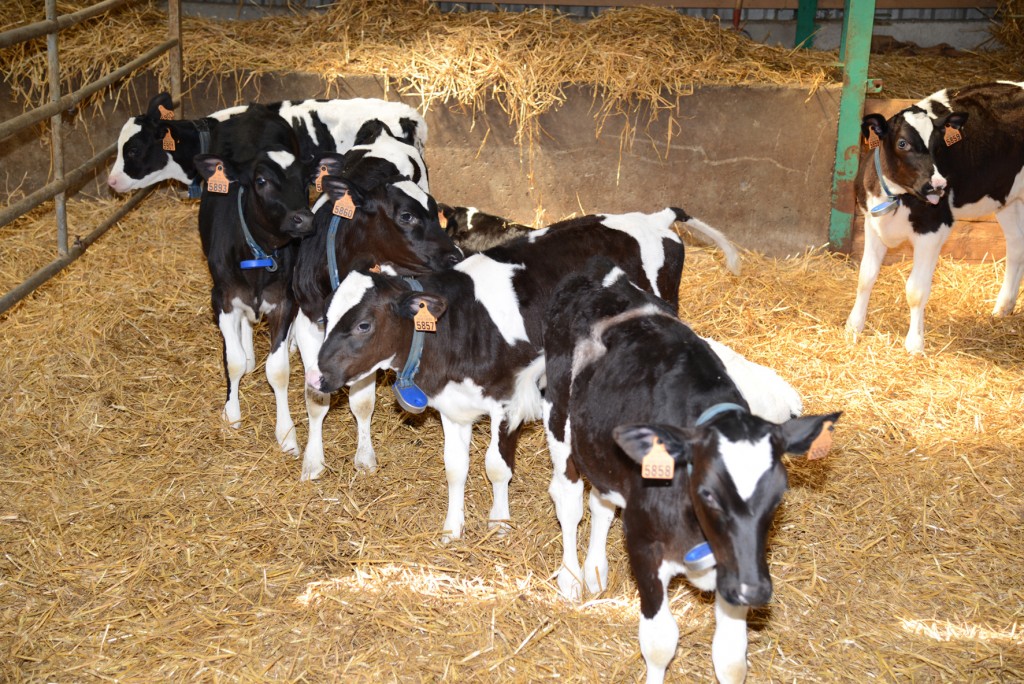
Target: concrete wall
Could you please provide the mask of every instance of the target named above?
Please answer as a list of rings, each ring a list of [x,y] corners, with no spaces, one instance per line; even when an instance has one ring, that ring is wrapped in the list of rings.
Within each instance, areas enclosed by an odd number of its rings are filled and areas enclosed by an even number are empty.
[[[530,148],[514,144],[515,131],[500,108],[492,103],[474,118],[457,108],[435,107],[425,114],[429,128],[427,156],[432,192],[440,202],[470,205],[532,225],[584,212],[654,211],[666,206],[679,206],[723,231],[743,247],[783,257],[827,242],[830,189],[835,143],[839,90],[823,90],[811,96],[801,89],[733,87],[704,88],[678,99],[677,107],[646,128],[646,111],[631,112],[630,122],[642,125],[631,146],[622,147],[620,136],[628,121],[624,116],[610,117],[598,137],[593,94],[589,89],[570,87],[565,105],[540,117],[541,133]],[[186,116],[191,117],[237,102],[324,97],[328,86],[318,75],[290,74],[254,79],[239,91],[234,80],[196,85],[186,98]],[[70,165],[84,159],[115,139],[126,117],[139,112],[157,88],[150,78],[140,80],[134,103],[129,97],[68,120]],[[49,170],[48,149],[30,136],[21,136],[0,149],[0,200],[19,185],[26,194],[45,183]],[[386,94],[379,79],[355,76],[335,83],[331,95],[398,98],[394,90]],[[0,91],[0,117],[7,118],[21,109]],[[103,174],[82,191],[104,196]],[[669,119],[676,123],[669,143]]]

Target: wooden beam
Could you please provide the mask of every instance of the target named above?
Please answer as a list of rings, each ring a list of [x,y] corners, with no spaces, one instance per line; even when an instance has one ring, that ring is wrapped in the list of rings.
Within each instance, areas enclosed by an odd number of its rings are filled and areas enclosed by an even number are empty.
[[[513,3],[521,5],[543,6],[633,7],[642,6],[665,7],[689,9],[735,9],[736,0],[603,0],[526,0]],[[996,9],[999,5],[999,0],[876,0],[876,9]],[[795,10],[799,8],[800,0],[743,0],[743,9],[788,9]],[[843,9],[843,0],[818,0],[818,9]]]

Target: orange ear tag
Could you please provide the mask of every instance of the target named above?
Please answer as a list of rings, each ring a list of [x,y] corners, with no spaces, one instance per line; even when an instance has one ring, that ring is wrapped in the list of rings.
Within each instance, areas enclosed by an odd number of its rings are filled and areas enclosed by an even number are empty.
[[[415,330],[423,332],[436,332],[436,318],[429,310],[425,302],[421,302],[419,311],[416,313],[414,318]]]
[[[880,139],[877,134],[873,128],[869,128],[869,134],[866,142],[869,149],[874,150],[880,146]]]
[[[160,120],[172,120],[175,118],[174,111],[166,108],[162,105],[158,105],[158,110],[160,114]]]
[[[350,220],[354,215],[356,208],[351,197],[347,191],[342,197],[335,202],[332,213],[336,215]]]
[[[664,445],[659,438],[654,437],[651,448],[643,458],[641,463],[642,471],[642,477],[646,479],[651,479],[672,480],[674,473],[675,461],[668,453]]]
[[[206,183],[207,191],[220,194],[228,194],[230,181],[225,175],[223,165],[218,163],[214,172]]]
[[[315,189],[317,193],[323,193],[322,184],[322,179],[328,174],[328,170],[326,165],[320,165],[319,172],[314,182]]]
[[[378,274],[381,273],[381,268],[379,264],[374,264],[369,270],[369,272]]]
[[[825,421],[823,425],[822,430],[812,443],[807,453],[807,460],[817,460],[825,457],[828,453],[832,444],[833,421]]]
[[[960,142],[963,138],[962,133],[957,129],[952,126],[947,124],[945,127],[944,140],[947,147]]]
[[[442,229],[447,229],[447,218],[441,210],[438,210],[438,217],[440,225]]]
[[[172,136],[170,129],[168,129],[162,141],[162,149],[165,151],[176,151],[176,144],[174,139]]]

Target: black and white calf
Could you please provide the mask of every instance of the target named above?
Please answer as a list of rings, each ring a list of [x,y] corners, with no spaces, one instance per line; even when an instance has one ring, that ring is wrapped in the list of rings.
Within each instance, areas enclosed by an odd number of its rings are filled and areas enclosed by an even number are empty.
[[[561,594],[572,600],[581,598],[583,585],[596,594],[608,584],[607,536],[617,508],[621,508],[626,551],[640,594],[639,646],[647,664],[647,682],[661,682],[677,647],[678,629],[670,611],[667,590],[670,579],[681,574],[702,591],[716,590],[716,628],[711,651],[716,675],[721,682],[742,682],[746,674],[746,618],[748,607],[764,605],[771,597],[772,585],[765,556],[766,536],[788,482],[782,453],[807,453],[818,436],[839,418],[839,413],[790,419],[778,424],[752,414],[724,365],[707,344],[675,316],[675,310],[629,283],[622,270],[609,263],[591,263],[587,271],[566,277],[548,305],[544,350],[547,360],[547,387],[544,397],[544,419],[554,471],[550,489],[563,535],[563,560],[557,577]],[[591,539],[583,569],[577,554],[577,527],[583,515],[583,475],[590,483]]]
[[[911,321],[904,345],[912,354],[924,352],[924,311],[941,248],[948,237],[954,220],[978,217],[994,212],[1006,239],[1006,273],[992,314],[999,316],[1012,314],[1024,270],[1024,83],[1000,82],[939,91],[888,119],[874,113],[863,118],[862,133],[870,148],[862,155],[857,186],[858,203],[864,213],[865,247],[860,269],[856,301],[845,325],[853,334],[863,331],[871,292],[887,250],[909,239],[913,247],[913,268],[905,286]]]
[[[178,120],[161,118],[173,115],[173,104],[169,93],[160,93],[151,99],[146,113],[130,118],[122,127],[118,140],[118,153],[108,177],[108,186],[120,193],[145,187],[164,180],[175,180],[187,184],[197,183],[200,177],[192,159],[198,154],[208,153],[218,147],[221,124],[247,109],[248,105],[234,106],[195,120]],[[287,101],[265,105],[273,112],[283,117],[296,131],[302,163],[309,168],[321,153],[346,151],[355,145],[357,136],[367,122],[377,121],[394,136],[414,146],[422,153],[427,137],[427,127],[421,115],[414,109],[402,103],[369,98]]]
[[[532,231],[530,227],[510,221],[501,217],[480,211],[474,207],[455,206],[439,203],[439,208],[444,218],[443,228],[466,254],[479,252],[527,235]]]
[[[614,260],[641,286],[676,306],[684,254],[683,244],[671,226],[678,220],[719,242],[729,253],[736,251],[718,231],[674,208],[651,214],[599,215],[576,219],[556,230],[542,229],[516,241],[471,256],[450,270],[425,276],[414,283],[392,276],[353,272],[343,281],[331,302],[327,316],[326,337],[319,356],[319,369],[306,372],[307,383],[321,393],[373,379],[377,369],[401,370],[416,363],[414,345],[414,317],[423,306],[439,319],[436,332],[425,335],[415,381],[430,405],[439,411],[445,436],[444,453],[449,499],[443,534],[446,539],[461,537],[464,525],[464,490],[469,468],[471,425],[482,416],[490,417],[491,439],[485,458],[486,472],[494,487],[490,526],[503,525],[509,518],[508,489],[513,470],[515,448],[523,421],[539,419],[541,404],[540,385],[544,370],[542,313],[558,280],[566,273],[581,268],[592,255],[604,255]]]
[[[277,412],[275,435],[283,451],[298,455],[298,447],[287,399],[290,335],[295,309],[290,285],[297,253],[295,239],[309,233],[313,218],[307,206],[306,184],[293,129],[280,117],[261,105],[254,105],[236,117],[229,138],[221,141],[230,154],[198,154],[194,163],[207,184],[199,206],[199,233],[213,283],[211,301],[216,322],[223,336],[227,397],[223,412],[224,419],[233,427],[240,425],[239,383],[243,375],[255,368],[252,325],[263,315],[267,318],[271,340],[265,374],[276,396]]]
[[[293,287],[299,309],[295,325],[295,338],[307,373],[318,369],[318,354],[324,338],[322,323],[332,292],[353,267],[386,264],[399,274],[416,274],[450,267],[463,257],[440,226],[437,204],[426,191],[427,172],[414,147],[384,135],[370,145],[353,147],[345,156],[326,155],[317,163],[328,175],[320,180],[325,193],[317,203],[313,234],[301,242]],[[375,380],[371,375],[349,388],[349,404],[356,422],[359,438],[354,460],[356,468],[372,470],[377,466],[370,430],[375,400]],[[302,480],[319,478],[325,467],[322,426],[330,405],[330,396],[307,387],[305,396],[309,418],[309,435],[303,458]],[[353,203],[351,219],[334,215],[333,206],[345,197]]]

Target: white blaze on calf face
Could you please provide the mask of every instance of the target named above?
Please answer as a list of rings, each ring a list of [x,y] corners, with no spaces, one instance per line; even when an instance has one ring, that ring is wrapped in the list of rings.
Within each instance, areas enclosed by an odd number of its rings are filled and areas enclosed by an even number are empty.
[[[661,240],[668,239],[680,242],[679,237],[668,229],[676,219],[675,212],[669,208],[653,214],[634,212],[618,215],[602,215],[602,224],[610,228],[627,233],[637,240],[644,272],[655,294],[660,297],[664,294],[658,291],[657,274],[665,262],[665,255]]]
[[[330,303],[327,314],[327,321],[325,329],[325,338],[333,328],[346,313],[360,302],[368,291],[373,288],[373,281],[370,276],[359,272],[353,271],[341,282]]]
[[[483,254],[476,254],[459,263],[454,269],[469,275],[473,280],[476,299],[482,304],[507,344],[514,345],[520,341],[529,341],[525,328],[525,323],[512,282],[515,272],[524,268],[519,264],[509,264],[496,261]]]
[[[620,268],[616,266],[606,275],[602,282],[602,286],[605,288],[609,288],[620,278],[625,276],[625,272]]]
[[[751,498],[761,477],[772,468],[773,458],[769,435],[765,435],[761,440],[752,443],[748,441],[732,442],[719,434],[719,451],[727,471],[732,479],[738,494],[746,501]]]
[[[546,227],[530,232],[527,238],[530,243],[534,242],[545,235],[549,232],[549,228]]]
[[[427,211],[429,211],[429,202],[427,193],[419,186],[415,183],[409,180],[405,180],[393,184],[394,187],[400,190],[417,202]]]
[[[283,170],[287,169],[296,159],[294,155],[285,151],[275,150],[267,153],[269,158]]]

